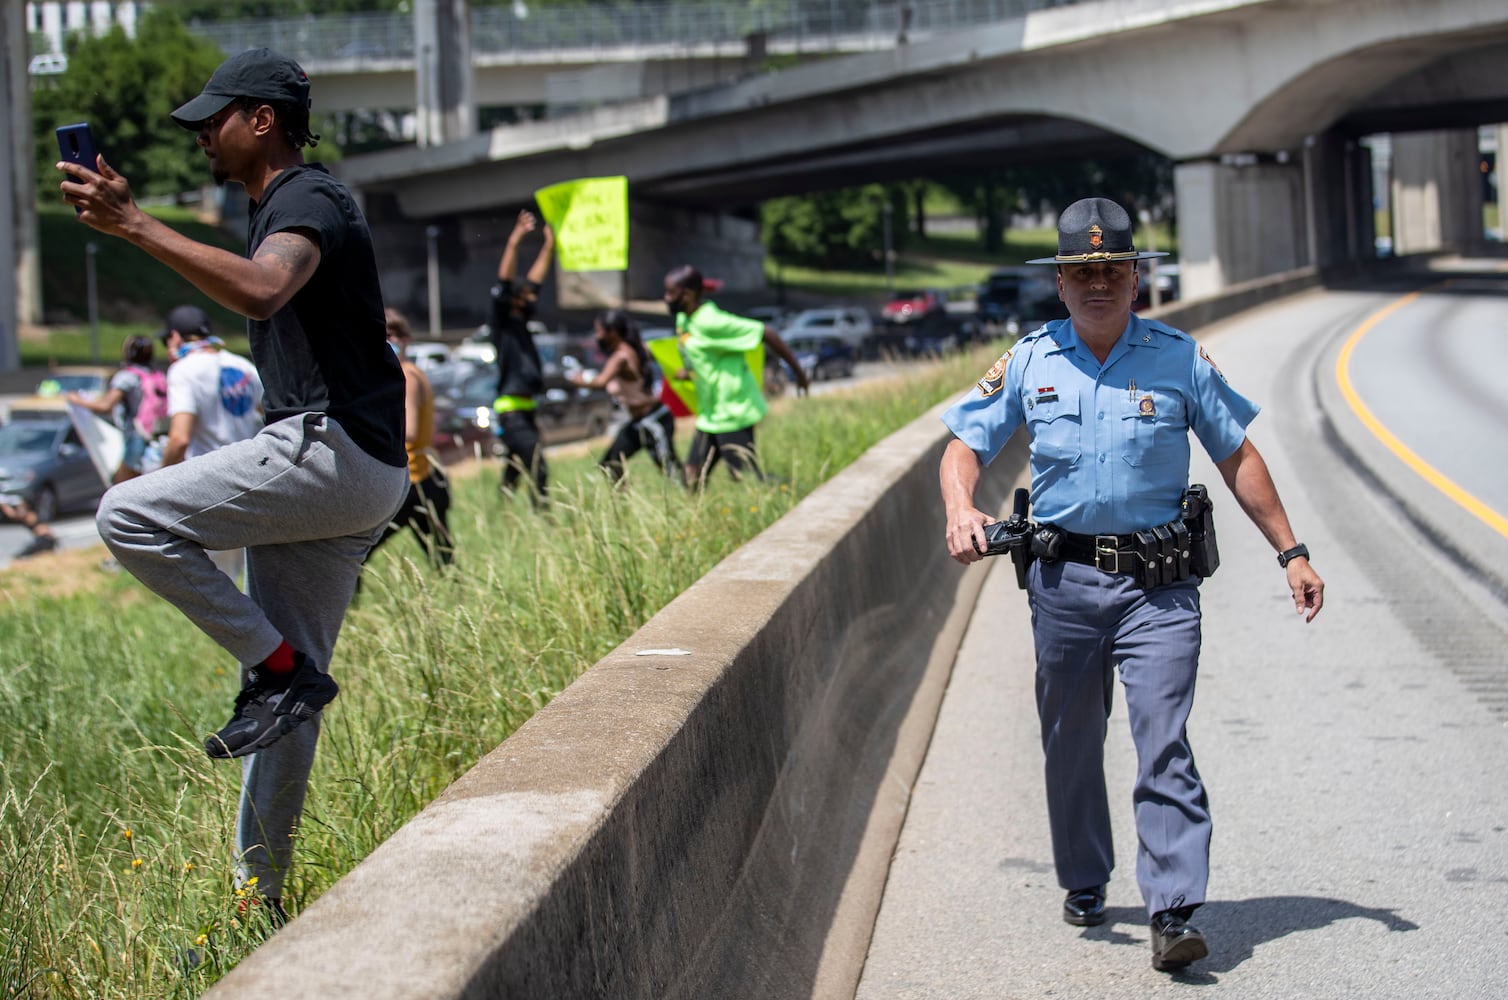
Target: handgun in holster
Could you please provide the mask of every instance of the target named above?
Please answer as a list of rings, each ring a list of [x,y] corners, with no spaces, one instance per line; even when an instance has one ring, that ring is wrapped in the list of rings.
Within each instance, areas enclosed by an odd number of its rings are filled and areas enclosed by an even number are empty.
[[[1026,571],[1033,557],[1030,545],[1032,526],[1027,516],[1029,493],[1025,488],[1018,488],[1015,492],[1012,514],[1005,520],[987,523],[983,527],[986,545],[981,549],[975,542],[975,549],[985,556],[1009,553],[1015,569],[1019,589],[1026,589]]]
[[[1182,522],[1188,530],[1188,548],[1190,555],[1190,571],[1202,578],[1209,578],[1218,568],[1220,563],[1213,514],[1213,506],[1206,487],[1200,484],[1192,484],[1184,493],[1181,500]]]

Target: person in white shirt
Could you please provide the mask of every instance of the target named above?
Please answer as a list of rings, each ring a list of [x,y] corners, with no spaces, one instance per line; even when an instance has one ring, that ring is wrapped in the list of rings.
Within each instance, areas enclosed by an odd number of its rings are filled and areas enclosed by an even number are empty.
[[[232,442],[252,437],[262,427],[262,382],[252,363],[223,348],[222,342],[211,336],[208,316],[200,308],[186,305],[173,308],[161,336],[172,362],[167,374],[169,430],[162,463],[166,466],[207,453]]]
[[[167,374],[169,430],[161,459],[163,468],[205,454],[228,444],[253,437],[263,425],[263,385],[253,363],[223,348],[223,343],[211,335],[209,319],[204,311],[189,304],[171,309],[161,336],[171,361]],[[209,552],[213,563],[234,580],[241,581],[244,572],[245,549]]]

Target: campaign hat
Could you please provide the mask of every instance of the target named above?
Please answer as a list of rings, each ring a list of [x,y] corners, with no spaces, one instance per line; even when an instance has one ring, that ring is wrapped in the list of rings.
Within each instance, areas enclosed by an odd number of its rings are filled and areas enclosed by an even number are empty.
[[[196,306],[184,304],[173,308],[167,315],[164,327],[157,335],[165,344],[171,332],[176,331],[186,338],[195,337],[210,337],[210,318],[204,310]]]
[[[1058,225],[1058,250],[1056,256],[1027,260],[1027,264],[1059,264],[1138,260],[1167,256],[1165,252],[1136,250],[1132,238],[1132,221],[1125,209],[1109,199],[1094,197],[1075,202],[1060,214]]]
[[[194,131],[237,98],[250,98],[277,103],[290,103],[303,108],[310,107],[310,86],[308,76],[295,60],[268,48],[247,49],[228,58],[214,71],[201,93],[171,113],[173,120],[183,127]]]

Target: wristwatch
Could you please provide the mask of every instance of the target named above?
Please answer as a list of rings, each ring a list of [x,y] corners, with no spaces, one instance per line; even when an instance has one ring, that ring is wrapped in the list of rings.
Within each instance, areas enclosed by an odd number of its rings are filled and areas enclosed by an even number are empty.
[[[1279,553],[1276,558],[1280,566],[1285,568],[1291,560],[1300,557],[1309,558],[1309,552],[1306,545],[1300,543],[1291,548]]]

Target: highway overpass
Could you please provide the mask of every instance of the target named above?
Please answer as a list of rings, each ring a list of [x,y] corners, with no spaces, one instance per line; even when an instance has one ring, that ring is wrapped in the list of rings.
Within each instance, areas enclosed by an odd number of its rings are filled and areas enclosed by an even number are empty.
[[[440,227],[441,297],[473,302],[498,258],[505,219],[540,187],[570,177],[621,173],[630,177],[633,258],[626,276],[595,276],[609,299],[651,296],[671,260],[696,259],[737,287],[763,283],[756,227],[738,212],[764,198],[857,182],[924,175],[961,164],[1028,162],[1144,148],[1174,159],[1184,288],[1195,295],[1294,267],[1344,265],[1374,253],[1372,170],[1362,136],[1394,132],[1395,247],[1399,252],[1467,246],[1481,238],[1475,127],[1508,120],[1508,83],[1497,70],[1508,56],[1508,6],[1478,0],[1102,0],[1030,9],[996,19],[915,34],[875,51],[843,55],[693,91],[602,103],[571,115],[505,126],[441,143],[350,158],[340,171],[365,194],[387,258],[389,295],[412,309],[426,299],[423,227]]]

